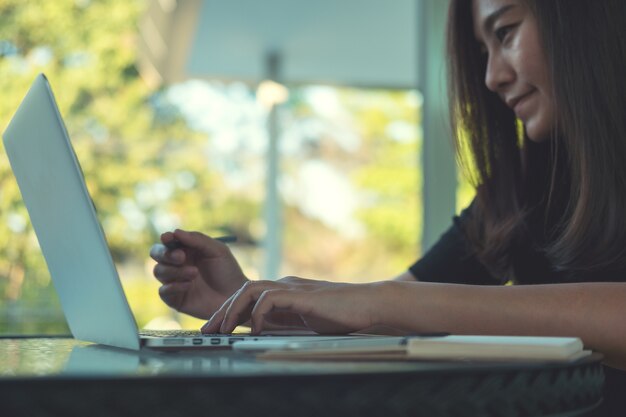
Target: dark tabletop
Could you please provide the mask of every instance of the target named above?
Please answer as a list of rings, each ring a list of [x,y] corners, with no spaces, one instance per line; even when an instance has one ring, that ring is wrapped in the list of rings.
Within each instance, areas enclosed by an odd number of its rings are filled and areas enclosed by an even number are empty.
[[[86,343],[67,338],[22,338],[0,338],[0,416],[69,416],[78,415],[103,416],[243,416],[370,416],[554,416],[577,415],[596,406],[601,400],[604,375],[599,356],[593,356],[574,363],[485,363],[461,361],[435,362],[307,362],[257,361],[254,356],[223,350],[207,350],[187,352],[135,352]]]

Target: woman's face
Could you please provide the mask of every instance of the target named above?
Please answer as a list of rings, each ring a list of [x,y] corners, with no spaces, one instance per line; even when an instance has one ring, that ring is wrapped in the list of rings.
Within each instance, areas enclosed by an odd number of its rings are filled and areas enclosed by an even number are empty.
[[[475,36],[487,55],[487,65],[485,83],[488,89],[498,94],[524,124],[526,133],[532,141],[541,141],[547,139],[555,128],[554,105],[551,83],[545,59],[540,42],[536,18],[529,8],[521,0],[473,0],[473,20]]]

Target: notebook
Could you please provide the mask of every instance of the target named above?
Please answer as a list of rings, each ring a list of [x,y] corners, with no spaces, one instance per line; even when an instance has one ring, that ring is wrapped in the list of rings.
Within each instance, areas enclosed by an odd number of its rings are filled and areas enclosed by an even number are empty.
[[[137,350],[144,346],[156,348],[175,348],[228,347],[238,341],[253,341],[268,338],[285,337],[292,341],[313,338],[317,340],[325,336],[306,335],[302,333],[259,336],[246,334],[218,335],[204,335],[197,331],[146,333],[139,334],[137,325],[126,298],[102,228],[97,218],[96,209],[87,189],[79,162],[72,146],[49,83],[44,75],[39,74],[3,134],[4,146],[19,187],[71,332],[76,339],[129,349]],[[326,339],[337,339],[337,335],[330,337]]]

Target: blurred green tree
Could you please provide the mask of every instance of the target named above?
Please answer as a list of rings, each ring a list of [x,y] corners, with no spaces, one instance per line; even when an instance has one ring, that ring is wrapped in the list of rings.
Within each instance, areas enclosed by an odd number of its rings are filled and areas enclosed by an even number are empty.
[[[323,125],[294,161],[285,157],[285,172],[293,174],[297,166],[307,160],[321,160],[349,179],[358,205],[353,212],[353,218],[361,227],[361,232],[352,236],[333,229],[299,211],[293,205],[286,212],[285,246],[290,249],[285,253],[285,263],[290,273],[308,276],[314,272],[321,278],[361,282],[385,279],[403,272],[420,254],[421,218],[421,163],[419,157],[421,150],[421,97],[418,91],[334,88],[339,115],[325,110],[320,114],[308,99],[305,89],[294,89],[290,102],[292,117],[302,124],[311,124],[316,120]],[[333,194],[326,197],[329,211],[337,209]],[[292,251],[295,246],[306,250]]]
[[[231,228],[242,222],[233,207],[257,209],[259,205],[235,196],[239,201],[216,205],[215,201],[234,199],[220,194],[220,176],[206,169],[207,137],[190,129],[174,107],[168,104],[160,91],[151,90],[140,77],[135,67],[137,24],[144,2],[120,0],[79,1],[75,0],[36,1],[0,0],[0,88],[3,94],[0,104],[0,119],[5,126],[37,73],[44,72],[50,80],[86,178],[116,262],[131,273],[125,285],[132,303],[157,304],[160,310],[166,309],[157,300],[156,293],[142,294],[145,281],[137,289],[133,287],[132,276],[145,276],[143,265],[149,247],[165,229],[178,226],[202,230],[213,230],[226,220]],[[0,310],[0,332],[56,330],[65,328],[57,301],[5,153],[0,152],[0,298],[4,304]],[[27,322],[33,323],[31,328],[13,328],[19,322],[21,327]],[[150,318],[147,314],[137,319],[141,324]],[[137,311],[155,312],[150,308]]]
[[[243,244],[234,248],[236,255],[253,278],[262,256],[255,244],[264,234],[259,226],[263,191],[257,188],[232,191],[224,175],[208,167],[211,137],[190,127],[183,114],[168,99],[165,89],[150,89],[135,68],[137,28],[146,0],[28,0],[0,0],[0,118],[5,127],[37,73],[44,72],[51,82],[113,254],[124,279],[123,284],[140,327],[154,317],[171,313],[155,294],[158,284],[150,275],[147,251],[161,232],[177,226],[214,233],[223,228],[236,233]],[[419,158],[421,139],[418,127],[420,110],[415,92],[364,91],[343,89],[338,92],[342,108],[351,115],[348,123],[360,140],[358,148],[342,149],[334,121],[313,140],[313,152],[300,152],[284,159],[284,176],[291,175],[290,166],[302,164],[307,158],[320,159],[334,166],[357,189],[362,207],[354,212],[364,231],[357,238],[345,235],[309,215],[293,202],[287,202],[285,212],[285,273],[317,278],[362,281],[382,278],[399,272],[418,256],[420,235]],[[59,332],[67,329],[4,150],[0,151],[0,332]],[[295,90],[289,109],[293,123],[320,117]]]

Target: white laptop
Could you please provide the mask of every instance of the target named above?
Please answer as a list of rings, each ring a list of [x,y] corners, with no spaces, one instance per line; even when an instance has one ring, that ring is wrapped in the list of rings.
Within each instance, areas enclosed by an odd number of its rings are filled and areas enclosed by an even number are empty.
[[[175,348],[227,347],[238,341],[264,340],[266,336],[252,336],[248,334],[216,335],[202,335],[199,331],[162,334],[140,334],[126,298],[103,231],[97,217],[96,210],[85,184],[81,168],[70,141],[51,89],[45,75],[39,74],[4,132],[3,141],[13,170],[70,329],[74,337],[81,340],[135,350],[144,346],[158,348]],[[304,336],[297,333],[290,336],[283,335],[270,337],[287,337],[292,341],[313,338],[338,339],[337,336]],[[349,337],[370,337],[362,335]]]

